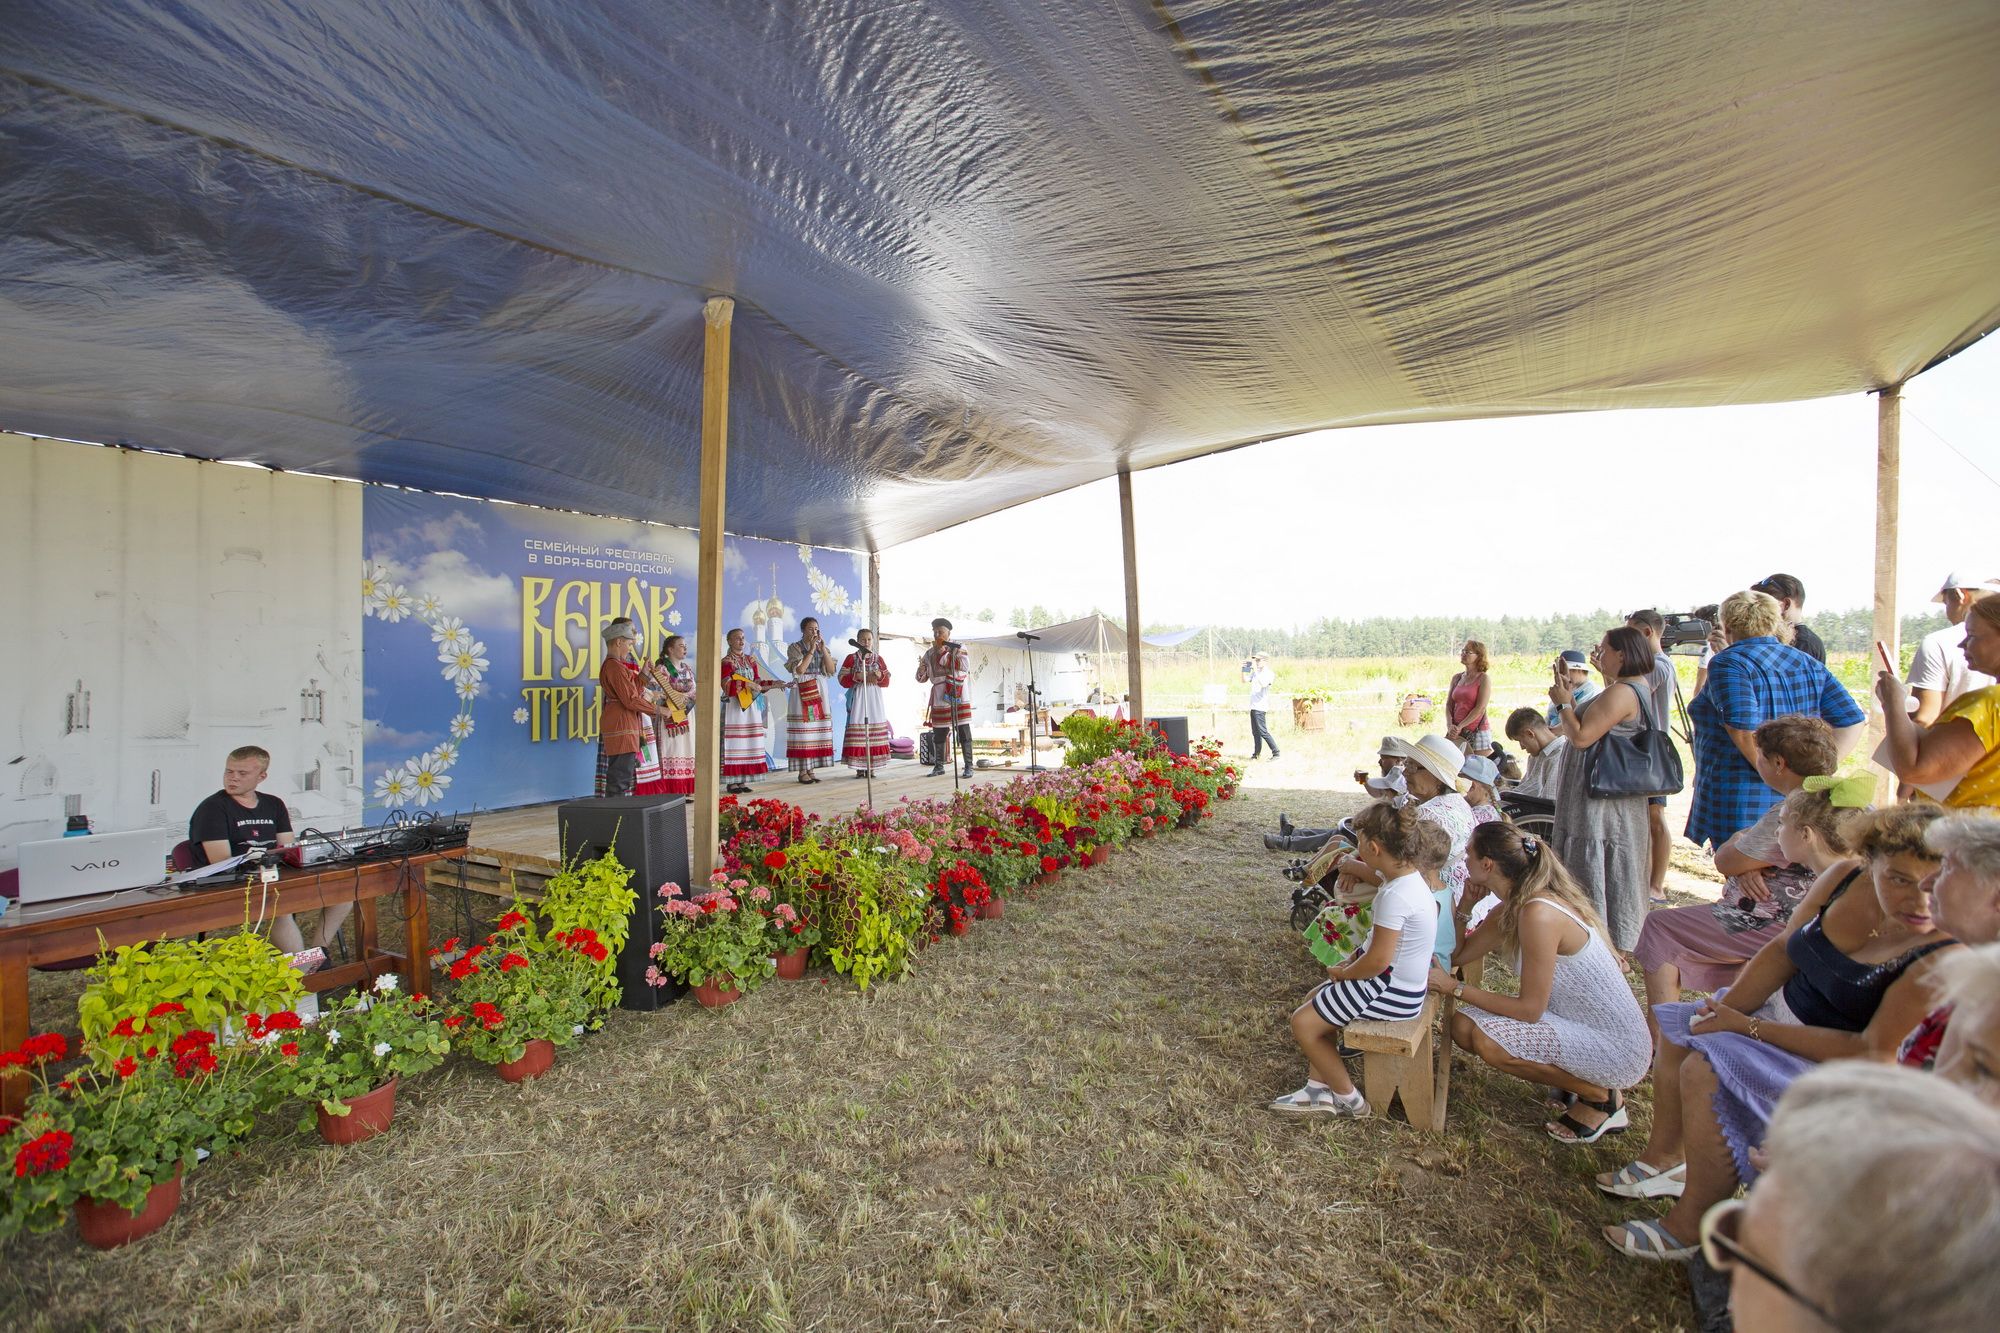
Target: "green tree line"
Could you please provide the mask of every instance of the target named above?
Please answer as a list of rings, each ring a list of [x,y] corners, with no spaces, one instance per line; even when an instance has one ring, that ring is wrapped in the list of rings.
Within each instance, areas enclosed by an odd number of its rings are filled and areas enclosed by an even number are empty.
[[[1299,628],[1213,625],[1213,650],[1218,657],[1239,658],[1257,650],[1274,656],[1351,658],[1453,655],[1468,638],[1482,640],[1492,655],[1548,653],[1593,647],[1605,629],[1622,623],[1622,613],[1601,609],[1587,613],[1543,616],[1461,617],[1375,617],[1351,621],[1323,617]],[[1001,609],[957,606],[892,607],[885,602],[882,610],[946,616],[957,621],[999,621],[1029,628],[1080,618],[1091,612],[1048,608],[1038,604]],[[1872,646],[1871,610],[1819,611],[1806,621],[1833,652],[1864,652]],[[1902,618],[1901,636],[1905,645],[1946,624],[1940,612]],[[1209,635],[1199,635],[1175,649],[1148,649],[1154,653],[1200,656],[1209,652]],[[1183,626],[1148,624],[1146,634],[1166,632]],[[1100,611],[1115,620],[1120,614]]]

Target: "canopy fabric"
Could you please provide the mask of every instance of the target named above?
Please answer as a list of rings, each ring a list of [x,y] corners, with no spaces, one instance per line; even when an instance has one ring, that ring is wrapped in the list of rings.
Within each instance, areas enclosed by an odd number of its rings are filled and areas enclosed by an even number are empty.
[[[1086,617],[1032,629],[1027,632],[1037,636],[1034,643],[1022,641],[1016,633],[984,637],[962,638],[964,642],[990,647],[1013,647],[1041,653],[1123,653],[1127,651],[1126,635],[1119,624],[1096,612]]]
[[[1189,641],[1204,632],[1206,626],[1200,626],[1180,630],[1140,636],[1144,645],[1163,648],[1174,647]]]
[[[749,535],[872,549],[1107,475],[1315,428],[1551,411],[1783,400],[1894,384],[2000,324],[2000,12],[1992,0],[1487,3],[1417,0],[1252,5],[1014,0],[717,5],[705,0],[571,0],[555,5],[279,0],[14,0],[0,24],[0,426],[682,524],[696,521],[703,300],[736,298],[728,526]]]

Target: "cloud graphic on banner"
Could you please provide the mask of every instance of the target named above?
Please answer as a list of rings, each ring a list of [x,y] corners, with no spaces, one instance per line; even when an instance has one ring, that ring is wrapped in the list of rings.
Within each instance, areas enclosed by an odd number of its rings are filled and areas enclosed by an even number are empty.
[[[444,733],[417,730],[411,731],[401,731],[374,718],[363,717],[362,728],[364,746],[377,744],[396,749],[419,749],[431,746],[444,739]]]

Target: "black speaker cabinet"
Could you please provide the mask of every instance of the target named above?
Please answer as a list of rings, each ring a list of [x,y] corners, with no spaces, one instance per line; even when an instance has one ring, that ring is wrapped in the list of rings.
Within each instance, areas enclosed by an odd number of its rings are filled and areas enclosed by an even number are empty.
[[[1162,731],[1172,754],[1186,757],[1189,753],[1189,723],[1186,715],[1150,716],[1147,720]]]
[[[561,804],[557,813],[562,858],[590,860],[610,848],[634,874],[632,885],[637,894],[626,942],[618,958],[616,972],[621,988],[620,1008],[650,1012],[681,997],[687,988],[676,981],[657,989],[645,983],[651,947],[660,938],[659,887],[669,881],[688,887],[691,871],[684,797],[655,795],[582,799]]]

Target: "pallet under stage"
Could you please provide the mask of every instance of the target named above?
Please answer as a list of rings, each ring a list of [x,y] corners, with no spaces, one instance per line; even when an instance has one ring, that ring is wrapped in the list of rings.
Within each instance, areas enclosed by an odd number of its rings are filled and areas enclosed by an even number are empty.
[[[561,868],[556,813],[559,802],[472,815],[466,855],[457,863],[436,863],[427,870],[429,888],[436,890],[456,889],[462,880],[466,889],[494,896],[537,898],[545,881]],[[824,817],[846,814],[866,805],[869,785],[845,768],[819,769],[817,784],[800,784],[791,773],[774,773],[755,783],[748,799],[777,798]],[[893,805],[906,796],[912,799],[950,798],[955,786],[949,773],[931,778],[928,767],[912,761],[897,761],[877,775],[872,786],[877,807]],[[960,786],[1009,781],[1024,769],[1003,766],[977,769],[972,780],[960,779]],[[1059,752],[1052,759],[1059,767]]]

